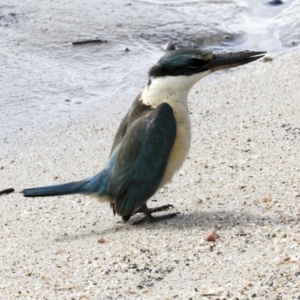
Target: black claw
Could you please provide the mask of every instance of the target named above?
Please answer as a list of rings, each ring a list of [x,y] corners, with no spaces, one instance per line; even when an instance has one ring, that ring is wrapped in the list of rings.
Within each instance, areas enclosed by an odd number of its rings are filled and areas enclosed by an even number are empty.
[[[167,205],[166,205],[154,208],[149,208],[149,211],[150,213],[157,212],[165,211],[171,208],[174,208],[174,206],[169,204]]]
[[[146,204],[144,204],[141,208],[137,210],[134,214],[139,212],[143,212],[145,216],[145,217],[133,223],[132,224],[132,225],[136,225],[144,223],[146,221],[152,222],[156,222],[161,220],[165,220],[170,218],[174,218],[177,214],[178,213],[174,213],[160,216],[154,217],[153,218],[152,213],[157,212],[159,212],[167,210],[171,208],[174,208],[174,206],[169,204],[167,205],[162,206],[150,209],[148,208]],[[125,222],[124,218],[123,216],[123,219]]]
[[[129,220],[131,216],[122,216],[122,219],[125,224],[128,220]]]
[[[133,225],[137,225],[145,223],[147,221],[153,223],[151,222],[156,222],[165,220],[170,219],[176,217],[178,213],[173,213],[169,214],[160,216],[153,217],[152,215],[145,216],[145,217],[131,224]]]

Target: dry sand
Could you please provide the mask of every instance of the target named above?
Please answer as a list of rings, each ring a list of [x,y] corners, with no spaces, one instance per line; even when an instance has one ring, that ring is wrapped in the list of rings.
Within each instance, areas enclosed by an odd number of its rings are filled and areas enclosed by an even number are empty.
[[[80,195],[51,198],[27,199],[17,193],[1,196],[1,262],[0,299],[290,299],[300,299],[300,190],[300,103],[300,51],[278,57],[270,62],[259,61],[248,68],[243,67],[223,73],[201,81],[190,94],[189,106],[191,111],[193,140],[189,156],[182,169],[172,182],[149,201],[149,206],[173,204],[172,212],[180,212],[177,218],[159,223],[134,226],[129,223],[140,217],[136,215],[128,224],[122,224],[119,217],[113,217],[108,205]],[[114,133],[120,120],[117,116],[110,124],[97,127],[89,120],[80,127],[62,128],[58,140],[35,142],[10,155],[0,162],[0,190],[11,186],[18,189],[46,184],[71,181],[90,175],[99,170],[106,162]],[[215,228],[220,236],[215,242],[205,242],[206,233]],[[99,238],[103,238],[106,242],[98,243]]]

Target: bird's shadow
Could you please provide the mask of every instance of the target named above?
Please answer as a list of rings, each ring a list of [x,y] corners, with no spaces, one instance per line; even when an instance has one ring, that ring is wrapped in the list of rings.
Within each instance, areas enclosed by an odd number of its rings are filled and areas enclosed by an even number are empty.
[[[55,239],[58,242],[67,242],[79,240],[95,236],[104,236],[107,234],[122,232],[139,231],[144,231],[150,229],[155,232],[157,231],[169,229],[173,231],[176,230],[185,230],[196,227],[201,230],[206,230],[215,228],[217,226],[226,229],[236,227],[249,227],[253,228],[256,226],[263,226],[267,224],[272,224],[274,225],[283,223],[280,219],[266,216],[248,213],[238,213],[235,211],[213,211],[209,212],[196,212],[180,214],[176,217],[172,219],[156,222],[148,222],[137,225],[132,225],[135,221],[139,220],[140,216],[135,216],[127,223],[119,222],[111,227],[101,230],[93,230],[89,232],[72,235],[62,236]],[[296,216],[286,221],[288,223],[300,221]]]

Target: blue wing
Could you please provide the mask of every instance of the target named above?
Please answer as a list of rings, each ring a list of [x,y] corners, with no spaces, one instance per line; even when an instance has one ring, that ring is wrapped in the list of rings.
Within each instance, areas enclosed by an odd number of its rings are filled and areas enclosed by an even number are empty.
[[[122,216],[130,216],[144,204],[156,192],[164,174],[168,161],[169,156],[176,137],[176,124],[172,108],[169,104],[165,103],[160,104],[155,110],[140,104],[137,98],[132,108],[121,124],[113,144],[111,156],[105,168],[98,173],[81,181],[64,184],[34,188],[23,190],[24,196],[29,197],[66,195],[75,193],[90,194],[97,194],[101,197],[105,196],[109,197],[114,211]]]
[[[123,216],[130,216],[146,202],[156,191],[161,181],[167,166],[169,155],[176,137],[176,123],[172,109],[170,105],[166,103],[162,103],[155,109],[131,123],[127,128],[121,141],[115,148],[111,156],[114,161],[109,176],[107,184],[107,194],[112,199],[114,211]]]

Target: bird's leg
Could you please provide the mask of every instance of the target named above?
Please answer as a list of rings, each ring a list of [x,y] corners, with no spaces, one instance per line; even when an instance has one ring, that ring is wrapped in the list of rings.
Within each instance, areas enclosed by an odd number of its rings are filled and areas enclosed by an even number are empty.
[[[143,206],[133,213],[133,215],[139,213],[143,213],[147,216],[146,217],[137,222],[133,223],[135,225],[141,223],[142,223],[147,220],[152,221],[157,221],[156,219],[161,217],[154,217],[150,214],[154,212],[159,212],[167,210],[175,207],[172,205],[166,205],[154,208],[148,208],[145,203]],[[125,223],[129,220],[131,216],[130,215],[128,216],[122,216],[123,222]],[[175,217],[173,216],[169,217],[169,215],[166,215],[166,218],[163,219],[165,219]],[[114,206],[112,206],[114,214],[115,214],[115,211]],[[145,214],[145,210],[144,206],[146,206],[146,208],[147,212]],[[172,213],[171,215],[173,215]],[[162,217],[164,217],[163,215]]]
[[[137,225],[143,223],[148,220],[148,221],[153,222],[164,220],[171,218],[173,218],[178,214],[174,213],[173,213],[161,216],[153,217],[151,214],[154,212],[164,211],[174,206],[170,205],[166,205],[159,207],[151,209],[148,208],[146,204],[144,204],[139,210],[134,213],[141,212],[145,213],[145,217],[138,221],[133,223],[133,225]]]
[[[164,205],[159,207],[153,208],[148,208],[147,206],[147,208],[150,213],[157,212],[165,211],[171,208],[174,208],[174,206],[169,204],[168,205]]]
[[[169,205],[164,205],[159,207],[153,208],[149,208],[146,206],[148,210],[149,213],[151,214],[151,213],[164,211],[174,207],[173,205],[167,204]],[[138,209],[138,210],[133,213],[135,214],[139,213],[143,213],[145,214],[143,206],[142,207]]]

